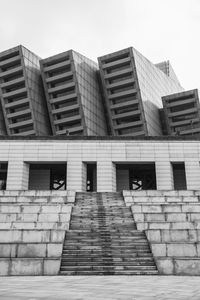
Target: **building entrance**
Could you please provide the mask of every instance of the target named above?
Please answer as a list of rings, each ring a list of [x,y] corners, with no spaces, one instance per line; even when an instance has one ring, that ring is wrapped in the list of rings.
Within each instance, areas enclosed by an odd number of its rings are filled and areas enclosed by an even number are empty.
[[[30,164],[29,185],[29,189],[32,190],[66,190],[66,164]]]
[[[118,191],[125,190],[156,190],[156,180],[155,163],[136,163],[132,164],[117,164],[116,169],[117,167],[117,189]]]
[[[93,192],[97,191],[97,172],[96,163],[87,163],[87,175],[86,186],[86,190],[89,192]]]

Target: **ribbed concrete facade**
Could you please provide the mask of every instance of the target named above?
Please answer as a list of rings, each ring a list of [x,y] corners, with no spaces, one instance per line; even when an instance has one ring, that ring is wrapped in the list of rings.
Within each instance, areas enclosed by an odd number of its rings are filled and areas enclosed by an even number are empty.
[[[22,46],[18,46],[0,54],[0,79],[1,77],[0,87],[1,103],[5,120],[6,127],[8,135],[46,135],[50,134],[48,119],[41,78],[39,64],[39,58],[34,54]]]
[[[102,101],[98,83],[97,70],[97,64],[73,50],[69,51],[65,52],[41,61],[41,67],[43,80],[52,128],[53,134],[56,135],[106,135],[107,133],[106,125]]]
[[[198,92],[196,89],[171,95],[166,96],[162,98],[164,110],[164,114],[166,122],[166,126],[168,135],[196,135],[200,136],[200,108]]]
[[[148,60],[136,50],[133,48],[129,48],[106,55],[98,58],[99,62],[102,81],[107,110],[110,122],[110,126],[112,135],[122,135],[141,136],[150,135],[154,136],[158,135],[162,135],[158,109],[162,107],[161,97],[165,95],[181,91],[183,90],[178,81],[172,79]]]

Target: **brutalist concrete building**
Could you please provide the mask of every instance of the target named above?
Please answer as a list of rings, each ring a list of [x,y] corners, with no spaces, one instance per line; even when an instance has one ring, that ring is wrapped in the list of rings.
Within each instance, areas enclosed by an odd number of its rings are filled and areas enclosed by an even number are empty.
[[[39,63],[40,58],[22,46],[19,46],[0,53],[0,92],[1,102],[7,133],[9,135],[47,135],[51,134],[50,126],[47,113],[45,97],[44,96]]]
[[[128,48],[99,58],[99,65],[72,50],[41,60],[39,65],[39,58],[21,45],[0,54],[0,242],[0,276],[35,275],[168,275],[200,275],[200,141],[199,134],[200,122],[198,94],[196,90],[184,92],[169,62],[164,62],[154,65],[133,48]],[[164,106],[163,119],[167,125],[161,129],[159,112]],[[161,136],[166,132],[167,136]]]
[[[148,60],[134,48],[128,48],[123,50],[100,57],[99,59],[100,70],[104,93],[105,101],[109,119],[110,130],[112,135],[151,136],[155,136],[162,135],[158,109],[162,107],[162,102],[161,97],[170,94],[183,91],[183,89],[175,76],[172,77],[170,73],[166,74]]]
[[[198,92],[197,89],[170,95],[163,97],[162,98],[164,110],[165,123],[166,125],[168,135],[194,135],[200,136],[200,106],[199,101]]]
[[[169,130],[172,110],[164,108],[165,117],[160,120],[159,111],[167,102],[164,97],[170,96],[170,100],[179,93],[192,94],[184,91],[169,61],[165,61],[154,65],[134,48],[127,48],[98,58],[99,65],[86,57],[72,50],[67,51],[42,60],[23,46],[19,46],[0,53],[0,131],[1,135],[33,135],[37,136],[54,135],[104,136],[108,135],[115,136],[161,136],[167,134],[174,134],[174,130]],[[192,133],[198,134],[199,123],[198,104],[198,92],[196,91],[192,101],[193,105],[195,97],[196,117],[188,114],[186,123],[193,127]],[[190,131],[182,130],[181,135],[190,134]],[[183,110],[183,106],[177,105],[175,110]],[[182,103],[189,105],[185,95]],[[163,125],[164,118],[167,123]],[[181,131],[177,128],[176,133]]]
[[[107,128],[103,106],[102,98],[100,91],[97,72],[98,68],[96,63],[80,54],[71,50],[40,61],[43,80],[48,108],[52,129],[54,135],[64,135],[68,134],[73,135],[107,135]]]

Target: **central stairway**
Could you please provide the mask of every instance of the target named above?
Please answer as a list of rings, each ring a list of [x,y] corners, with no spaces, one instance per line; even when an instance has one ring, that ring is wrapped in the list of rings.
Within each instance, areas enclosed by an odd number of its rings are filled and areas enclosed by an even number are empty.
[[[77,193],[76,196],[75,206],[73,208],[71,217],[70,228],[66,233],[61,262],[60,275],[153,275],[158,273],[145,233],[137,230],[133,218],[130,208],[126,207],[121,193]]]

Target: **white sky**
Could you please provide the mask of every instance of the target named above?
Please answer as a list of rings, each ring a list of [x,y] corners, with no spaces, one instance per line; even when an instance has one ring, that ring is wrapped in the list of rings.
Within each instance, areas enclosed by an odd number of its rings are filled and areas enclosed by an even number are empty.
[[[182,85],[186,89],[200,88],[200,0],[0,0],[0,52],[19,44],[23,45],[43,58],[71,49],[75,50],[88,57],[96,61],[96,57],[131,46],[133,46],[154,63],[169,59]]]

